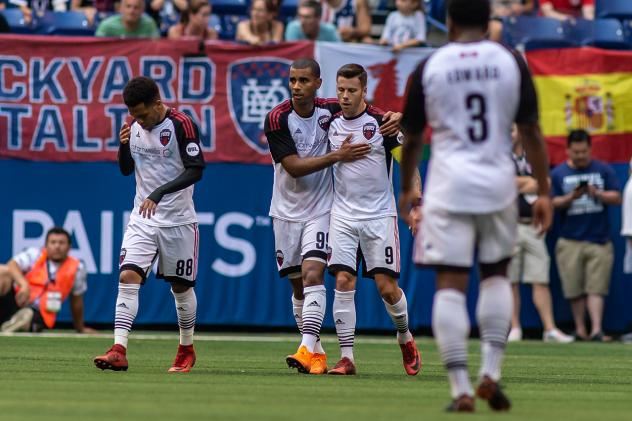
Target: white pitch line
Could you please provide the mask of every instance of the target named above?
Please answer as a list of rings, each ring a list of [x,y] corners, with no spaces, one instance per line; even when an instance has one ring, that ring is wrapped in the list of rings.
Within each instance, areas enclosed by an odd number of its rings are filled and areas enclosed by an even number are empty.
[[[194,341],[229,342],[262,342],[277,343],[300,342],[300,336],[294,336],[289,335],[285,336],[246,335],[215,335],[199,334],[194,337]],[[111,339],[113,334],[98,333],[100,334],[86,334],[59,332],[46,332],[42,333],[0,333],[0,337],[17,337],[40,338],[62,338],[83,339],[96,338]],[[131,340],[176,340],[180,337],[176,334],[157,334],[138,333],[129,335]],[[368,338],[356,337],[356,342],[367,344],[396,344],[396,338]],[[336,338],[332,336],[331,338],[323,337],[323,342],[337,342]]]

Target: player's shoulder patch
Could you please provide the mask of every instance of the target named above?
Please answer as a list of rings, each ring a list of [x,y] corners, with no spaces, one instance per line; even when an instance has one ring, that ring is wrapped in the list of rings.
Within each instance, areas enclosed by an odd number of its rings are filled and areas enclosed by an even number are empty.
[[[188,115],[182,112],[181,112],[171,108],[169,116],[172,120],[172,121],[176,122],[181,125],[183,129],[185,134],[185,138],[188,140],[194,140],[197,138],[196,133],[194,128],[194,124],[191,119]]]
[[[268,113],[267,117],[269,124],[269,129],[272,131],[280,130],[281,126],[281,122],[282,116],[288,113],[292,109],[291,100],[288,99],[284,101],[276,106]]]

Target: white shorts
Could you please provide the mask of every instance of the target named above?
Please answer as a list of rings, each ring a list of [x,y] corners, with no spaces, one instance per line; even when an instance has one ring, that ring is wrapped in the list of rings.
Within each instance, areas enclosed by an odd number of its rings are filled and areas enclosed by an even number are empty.
[[[301,265],[303,260],[313,260],[326,263],[329,232],[329,214],[326,214],[309,221],[301,222],[294,222],[273,218],[273,227],[275,239],[276,260],[279,273],[281,277],[287,276],[291,277],[300,276],[301,270]]]
[[[330,230],[330,242],[331,252],[328,263],[329,271],[333,274],[344,271],[356,276],[359,262],[363,261],[363,277],[374,278],[374,274],[387,274],[394,278],[399,278],[400,270],[400,255],[397,216],[389,216],[376,219],[355,221],[332,216]]]
[[[123,238],[118,270],[132,270],[136,272],[142,277],[144,282],[154,262],[158,258],[158,271],[156,277],[171,282],[181,283],[194,286],[197,274],[199,238],[198,223],[169,227],[159,227],[147,225],[130,219]]]
[[[422,209],[422,219],[420,229],[415,239],[414,263],[425,266],[446,266],[466,269],[473,267],[475,251],[478,251],[478,259],[480,263],[487,264],[497,263],[511,257],[516,239],[517,213],[517,206],[513,203],[503,210],[487,214],[472,214],[451,212],[425,203]]]

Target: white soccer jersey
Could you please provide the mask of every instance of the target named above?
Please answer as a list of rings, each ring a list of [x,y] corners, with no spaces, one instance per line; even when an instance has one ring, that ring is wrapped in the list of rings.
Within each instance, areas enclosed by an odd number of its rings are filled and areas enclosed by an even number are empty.
[[[193,185],[179,191],[165,195],[157,205],[155,214],[150,218],[143,218],[139,213],[140,205],[154,190],[174,180],[184,172],[185,168],[192,167],[204,167],[204,160],[199,141],[199,132],[197,127],[188,116],[170,108],[164,120],[148,131],[135,121],[131,126],[130,149],[134,164],[136,184],[136,192],[133,210],[129,218],[153,226],[176,226],[197,222],[192,196],[194,189]]]
[[[390,172],[392,161],[391,150],[400,145],[397,136],[384,137],[379,133],[379,128],[382,123],[383,111],[369,105],[359,116],[349,119],[345,118],[341,113],[336,114],[332,120],[329,130],[329,141],[332,150],[337,150],[349,134],[354,135],[350,143],[367,143],[371,145],[371,152],[364,158],[351,162],[339,162],[333,165],[334,183],[334,199],[331,214],[352,220],[365,220],[397,215],[392,185],[390,178]]]
[[[517,53],[513,53],[499,44],[487,41],[468,43],[451,43],[439,49],[421,64],[410,77],[402,126],[406,133],[415,134],[422,132],[427,122],[432,129],[432,150],[424,197],[425,202],[449,211],[468,213],[488,213],[503,210],[516,199],[515,168],[511,158],[511,129],[513,122],[524,123],[537,122],[538,115],[535,89],[524,60]]]
[[[301,157],[316,157],[324,155],[328,152],[327,137],[327,131],[332,115],[340,110],[337,100],[316,98],[313,115],[304,119],[294,111],[290,100],[285,101],[268,113],[265,120],[265,131],[274,163],[274,181],[271,205],[269,215],[275,218],[289,221],[302,222],[316,218],[330,212],[333,195],[331,169],[329,168],[298,178],[292,177],[283,167],[281,162],[285,157],[295,154]]]

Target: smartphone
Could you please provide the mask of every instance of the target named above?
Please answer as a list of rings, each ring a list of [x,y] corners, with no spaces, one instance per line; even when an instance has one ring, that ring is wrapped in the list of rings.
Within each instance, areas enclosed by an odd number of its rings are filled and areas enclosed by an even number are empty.
[[[578,185],[577,187],[580,188],[586,188],[588,185],[588,181],[586,180],[581,180]]]

